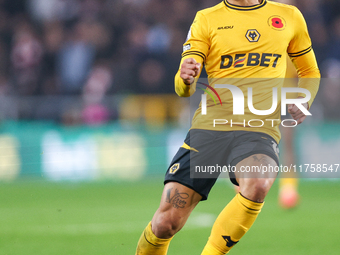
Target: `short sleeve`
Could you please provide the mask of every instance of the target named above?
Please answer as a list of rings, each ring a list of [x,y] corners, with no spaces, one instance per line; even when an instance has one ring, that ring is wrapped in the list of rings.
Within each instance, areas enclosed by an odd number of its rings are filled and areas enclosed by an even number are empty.
[[[312,46],[310,37],[308,32],[307,25],[304,18],[302,14],[298,9],[294,7],[293,21],[294,25],[294,35],[292,39],[289,44],[287,52],[291,58],[298,57],[308,53],[312,50]]]
[[[209,30],[207,21],[204,15],[200,12],[198,12],[192,24],[188,34],[187,39],[183,46],[183,52],[182,57],[185,57],[195,55],[200,56],[203,60],[204,63],[210,47]]]

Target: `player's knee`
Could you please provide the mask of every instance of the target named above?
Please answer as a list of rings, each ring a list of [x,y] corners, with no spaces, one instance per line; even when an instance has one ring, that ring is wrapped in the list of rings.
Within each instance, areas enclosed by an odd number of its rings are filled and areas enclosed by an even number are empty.
[[[270,180],[266,179],[262,178],[264,179],[257,179],[254,181],[253,188],[254,195],[256,195],[258,197],[264,198],[270,189],[272,185],[272,182]]]
[[[255,179],[252,184],[252,191],[256,200],[261,200],[265,198],[271,187],[273,183],[274,179],[258,178],[260,179]]]
[[[263,201],[263,200],[272,186],[274,179],[258,178],[250,178],[245,181],[242,182],[242,185],[240,185],[241,189],[241,193],[246,197],[251,200],[258,201]]]
[[[155,235],[159,238],[169,238],[175,235],[183,226],[183,224],[180,218],[176,217],[177,218],[171,217],[160,217],[154,221],[152,227],[152,229]]]

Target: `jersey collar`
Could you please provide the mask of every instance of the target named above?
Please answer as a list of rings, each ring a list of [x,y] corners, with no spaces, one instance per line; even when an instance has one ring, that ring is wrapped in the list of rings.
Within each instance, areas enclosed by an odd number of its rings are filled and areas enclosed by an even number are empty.
[[[224,0],[224,3],[228,8],[236,10],[247,11],[255,10],[261,8],[266,5],[267,1],[268,0],[263,0],[261,4],[254,5],[252,6],[240,6],[231,4],[226,0]]]

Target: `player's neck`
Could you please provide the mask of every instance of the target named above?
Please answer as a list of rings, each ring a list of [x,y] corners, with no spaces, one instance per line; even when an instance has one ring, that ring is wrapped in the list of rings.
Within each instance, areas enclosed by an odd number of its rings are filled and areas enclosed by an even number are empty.
[[[261,2],[265,0],[226,0],[231,4],[241,6],[251,6],[256,5],[261,3],[263,3]]]

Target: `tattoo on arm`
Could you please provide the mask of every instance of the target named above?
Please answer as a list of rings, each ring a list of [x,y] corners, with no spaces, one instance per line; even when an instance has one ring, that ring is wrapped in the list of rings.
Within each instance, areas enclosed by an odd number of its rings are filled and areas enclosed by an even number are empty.
[[[175,189],[175,191],[173,195],[171,197],[171,192],[173,188],[169,189],[168,188],[167,193],[166,202],[171,204],[174,208],[184,208],[187,203],[186,199],[190,198],[189,197],[189,194],[185,193],[179,193],[177,189]]]

